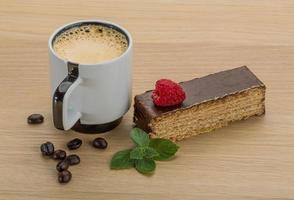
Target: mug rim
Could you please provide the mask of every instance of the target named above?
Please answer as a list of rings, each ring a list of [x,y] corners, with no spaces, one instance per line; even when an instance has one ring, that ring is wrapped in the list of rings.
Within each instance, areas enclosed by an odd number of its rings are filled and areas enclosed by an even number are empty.
[[[50,50],[53,54],[55,56],[66,63],[68,62],[72,62],[76,63],[76,62],[62,58],[55,52],[53,48],[53,44],[52,44],[54,40],[59,34],[68,29],[77,26],[75,25],[90,24],[99,24],[103,26],[104,25],[115,29],[115,30],[120,32],[126,36],[128,41],[128,46],[126,50],[119,56],[105,61],[94,63],[89,64],[81,63],[77,63],[77,64],[85,66],[94,66],[106,64],[115,62],[116,61],[123,57],[129,52],[131,51],[131,48],[133,44],[133,41],[131,35],[126,29],[119,25],[115,23],[108,21],[95,19],[89,20],[79,20],[68,23],[61,26],[54,31],[51,35],[48,41],[48,46]]]

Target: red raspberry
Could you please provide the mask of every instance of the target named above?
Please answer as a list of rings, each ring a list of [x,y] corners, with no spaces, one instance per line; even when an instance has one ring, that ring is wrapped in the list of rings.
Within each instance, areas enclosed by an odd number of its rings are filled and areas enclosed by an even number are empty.
[[[167,79],[161,79],[156,82],[155,89],[152,94],[152,98],[155,105],[159,106],[164,107],[172,106],[181,104],[185,99],[186,97],[186,95],[184,91],[180,85],[179,84]]]

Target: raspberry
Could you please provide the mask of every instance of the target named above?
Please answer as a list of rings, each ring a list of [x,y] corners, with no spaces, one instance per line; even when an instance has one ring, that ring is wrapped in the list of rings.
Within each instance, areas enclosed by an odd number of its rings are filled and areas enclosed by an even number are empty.
[[[165,107],[177,105],[181,104],[184,101],[186,97],[186,95],[183,89],[182,88],[179,84],[167,79],[161,79],[156,82],[155,89],[152,94],[153,103],[158,106]]]

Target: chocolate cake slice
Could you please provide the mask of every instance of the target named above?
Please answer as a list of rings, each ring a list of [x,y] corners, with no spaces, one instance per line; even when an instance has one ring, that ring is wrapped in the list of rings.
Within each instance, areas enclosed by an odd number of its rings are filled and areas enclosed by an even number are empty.
[[[182,82],[180,84],[186,93],[186,100],[180,105],[172,107],[159,107],[154,104],[151,96],[153,91],[148,91],[142,94],[135,96],[134,113],[134,123],[140,128],[150,133],[152,137],[159,137],[174,140],[178,140],[203,133],[212,131],[212,130],[226,126],[231,122],[246,119],[251,116],[258,116],[265,113],[265,94],[266,86],[245,66],[220,72],[188,81]]]

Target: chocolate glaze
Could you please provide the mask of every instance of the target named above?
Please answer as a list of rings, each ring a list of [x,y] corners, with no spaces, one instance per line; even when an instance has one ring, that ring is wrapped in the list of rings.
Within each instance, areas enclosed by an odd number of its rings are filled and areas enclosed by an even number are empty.
[[[146,92],[142,94],[135,96],[134,113],[134,121],[137,126],[149,132],[150,128],[148,126],[150,120],[164,113],[170,112],[178,109],[182,109],[186,108],[208,101],[217,99],[246,90],[251,88],[260,87],[265,87],[263,83],[245,66],[240,67],[208,75],[201,78],[196,78],[189,81],[181,82],[180,84],[183,88],[186,93],[186,98],[184,102],[180,105],[171,107],[158,107],[154,105],[151,97],[152,93],[152,90]]]

